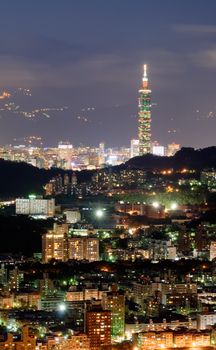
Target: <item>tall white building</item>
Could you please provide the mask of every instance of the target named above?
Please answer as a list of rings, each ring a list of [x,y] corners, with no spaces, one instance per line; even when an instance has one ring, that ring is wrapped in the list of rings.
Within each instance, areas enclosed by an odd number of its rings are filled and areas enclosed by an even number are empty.
[[[99,165],[101,165],[105,163],[105,145],[102,141],[99,145]]]
[[[165,154],[165,147],[163,146],[158,145],[154,145],[152,149],[152,151],[153,155],[162,156],[166,155]]]
[[[132,158],[138,156],[139,156],[139,140],[137,139],[132,139],[130,145],[130,157]]]
[[[41,215],[51,217],[55,215],[55,199],[50,199],[36,198],[38,197],[31,195],[33,196],[28,196],[30,197],[26,199],[24,198],[20,198],[16,199],[15,204],[16,210],[16,214],[29,215]]]

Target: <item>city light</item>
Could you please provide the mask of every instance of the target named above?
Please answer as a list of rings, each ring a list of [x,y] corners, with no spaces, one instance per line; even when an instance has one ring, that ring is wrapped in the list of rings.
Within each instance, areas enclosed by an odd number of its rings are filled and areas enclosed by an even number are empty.
[[[216,143],[214,133],[216,121],[216,108],[214,101],[214,85],[212,61],[216,52],[212,42],[216,24],[212,21],[216,8],[216,1],[202,1],[202,8],[197,1],[171,1],[154,3],[150,1],[123,2],[106,1],[106,9],[95,2],[85,1],[75,8],[73,1],[62,0],[60,6],[51,1],[48,8],[45,1],[29,1],[27,6],[4,3],[1,33],[4,55],[1,59],[0,121],[1,125],[0,166],[0,218],[1,240],[0,265],[0,350],[216,350]],[[152,60],[143,66],[139,87],[136,83],[138,67],[134,65],[143,60]],[[161,49],[163,39],[172,52]],[[22,23],[22,36],[17,30],[17,23]],[[126,46],[130,56],[125,58]],[[176,71],[180,63],[184,69]],[[121,9],[122,16],[116,16]],[[128,27],[134,28],[128,34]]]
[[[102,218],[104,215],[104,211],[101,209],[97,209],[95,212],[96,217],[98,218]]]
[[[36,195],[34,194],[29,194],[29,199],[36,199]]]
[[[172,209],[170,210],[176,210],[178,208],[178,204],[175,202],[172,203],[170,208]]]
[[[60,312],[65,312],[66,310],[66,305],[64,303],[60,303],[62,304],[59,304],[58,309]]]

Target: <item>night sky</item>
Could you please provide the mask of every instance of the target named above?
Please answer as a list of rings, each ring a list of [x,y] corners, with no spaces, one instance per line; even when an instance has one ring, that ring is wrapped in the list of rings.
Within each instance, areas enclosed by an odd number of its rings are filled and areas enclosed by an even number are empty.
[[[163,145],[175,141],[184,146],[202,147],[216,144],[215,132],[216,126],[216,0],[58,0],[1,0],[0,19],[0,89],[11,92],[11,97],[0,101],[0,146],[9,143],[22,143],[25,136],[36,135],[43,137],[45,145],[55,146],[60,140],[68,140],[73,144],[96,145],[103,140],[108,146],[129,146],[129,139],[137,137],[137,108],[138,90],[141,83],[143,63],[148,63],[150,85],[152,90],[152,128],[153,140],[157,140]],[[27,117],[18,111],[28,111],[46,107],[51,108],[68,107],[61,111],[49,111],[46,115],[39,113],[34,117]],[[17,88],[30,88],[32,96],[26,96]],[[9,103],[13,103],[11,111],[4,105]]]

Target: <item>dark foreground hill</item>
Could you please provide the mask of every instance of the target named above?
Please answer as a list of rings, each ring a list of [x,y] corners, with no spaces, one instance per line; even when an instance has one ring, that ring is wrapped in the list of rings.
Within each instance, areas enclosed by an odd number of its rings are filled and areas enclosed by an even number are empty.
[[[0,195],[2,198],[6,198],[29,194],[32,192],[41,193],[43,186],[51,177],[50,172],[46,170],[37,168],[22,162],[19,163],[17,162],[6,161],[1,159],[0,162]]]
[[[38,168],[23,162],[18,162],[6,161],[0,158],[0,198],[12,198],[22,196],[26,196],[32,193],[42,194],[44,185],[52,178],[58,174],[63,174],[66,172],[61,169],[53,168],[49,170],[41,169]],[[78,174],[79,181],[91,178],[91,172],[87,171],[83,171]],[[66,171],[71,174],[72,174],[72,171]]]
[[[65,171],[58,169],[53,169],[47,170],[43,169],[39,169],[28,164],[8,161],[0,159],[0,198],[5,198],[21,196],[25,196],[31,193],[43,193],[43,187],[51,178],[60,173],[64,175]],[[216,146],[197,150],[191,148],[183,148],[172,157],[160,157],[149,154],[131,159],[124,164],[113,168],[113,171],[117,172],[123,169],[142,169],[150,171],[171,168],[176,169],[174,170],[185,168],[198,170],[199,171],[206,168],[216,168]],[[79,182],[90,181],[92,174],[93,176],[94,171],[83,171],[77,172],[78,180]],[[67,171],[67,173],[72,173],[71,171]]]

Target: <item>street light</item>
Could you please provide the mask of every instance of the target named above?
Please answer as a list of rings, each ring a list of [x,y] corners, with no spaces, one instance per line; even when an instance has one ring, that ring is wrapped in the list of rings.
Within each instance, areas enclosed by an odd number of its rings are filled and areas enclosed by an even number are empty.
[[[102,218],[104,215],[104,213],[102,209],[97,209],[95,212],[96,217],[98,218]]]
[[[153,201],[152,206],[157,209],[158,207],[159,209],[160,204],[158,202],[154,202]]]
[[[64,312],[66,311],[66,305],[63,303],[62,303],[58,305],[58,310],[63,313]]]
[[[178,204],[174,202],[174,203],[171,204],[171,210],[176,210],[178,208]]]

